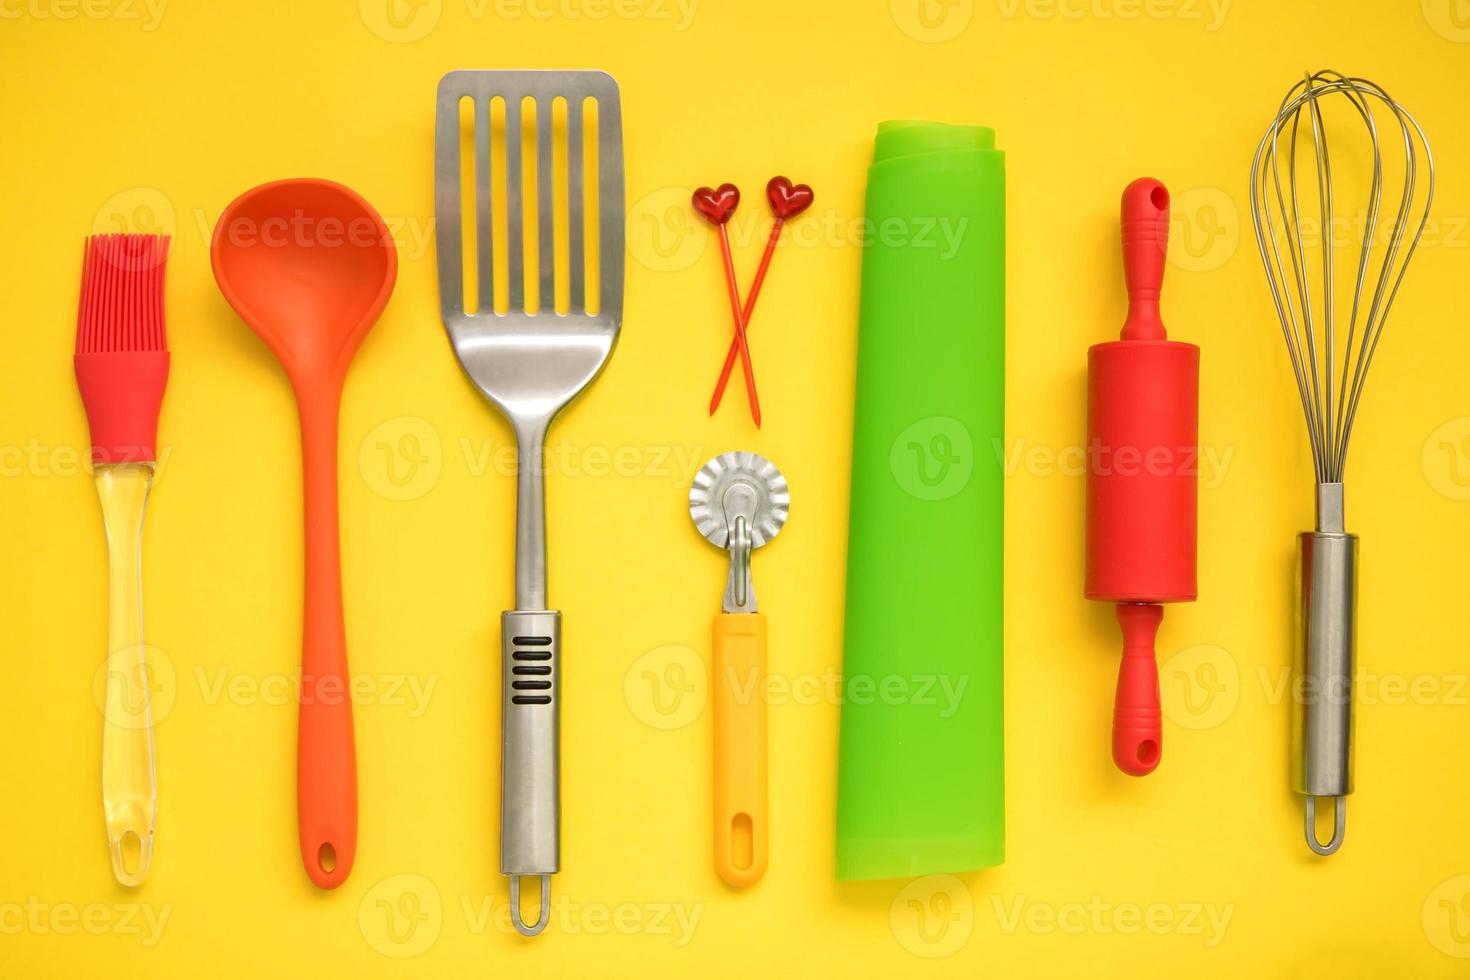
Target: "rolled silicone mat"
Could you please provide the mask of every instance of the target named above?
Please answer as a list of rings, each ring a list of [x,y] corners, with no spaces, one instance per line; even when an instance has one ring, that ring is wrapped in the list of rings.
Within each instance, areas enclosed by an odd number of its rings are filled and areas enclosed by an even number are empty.
[[[989,128],[891,120],[880,124],[867,186],[855,405],[837,802],[836,869],[838,879],[876,879],[981,869],[1004,861],[1003,640],[1003,476],[1000,447],[1004,436],[1004,159]]]

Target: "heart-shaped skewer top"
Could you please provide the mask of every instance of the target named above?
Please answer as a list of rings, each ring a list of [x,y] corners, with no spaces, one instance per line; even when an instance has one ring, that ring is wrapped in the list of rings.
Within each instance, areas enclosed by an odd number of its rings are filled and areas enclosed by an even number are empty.
[[[729,221],[739,203],[740,194],[736,185],[724,183],[715,188],[701,187],[693,192],[692,203],[695,210],[714,226],[722,226]]]
[[[793,184],[787,177],[777,175],[769,181],[766,188],[767,197],[773,214],[778,220],[785,221],[803,212],[814,202],[814,192],[808,184]]]

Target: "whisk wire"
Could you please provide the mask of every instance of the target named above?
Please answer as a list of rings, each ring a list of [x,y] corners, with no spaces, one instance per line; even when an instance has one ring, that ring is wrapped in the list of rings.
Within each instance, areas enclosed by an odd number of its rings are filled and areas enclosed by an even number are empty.
[[[1267,270],[1273,296],[1305,414],[1315,462],[1320,460],[1319,439],[1311,389],[1307,377],[1307,365],[1316,363],[1314,353],[1304,360],[1304,348],[1311,340],[1310,334],[1303,340],[1298,314],[1291,292],[1279,286],[1285,281],[1285,268],[1278,243],[1279,237],[1270,208],[1259,207],[1258,196],[1263,186],[1264,175],[1258,175],[1262,150],[1258,150],[1256,161],[1257,179],[1253,178],[1251,193],[1258,245]],[[1303,279],[1300,273],[1299,244],[1302,238],[1299,227],[1296,236],[1287,235],[1289,246],[1287,253],[1292,263],[1293,277],[1302,318],[1310,323],[1310,296],[1302,289]],[[1277,122],[1267,134],[1273,145],[1270,160],[1271,177],[1279,211],[1284,226],[1287,214],[1277,162],[1277,151],[1282,115],[1278,114]],[[1294,172],[1295,133],[1293,132],[1291,168]],[[1261,220],[1266,222],[1268,234],[1262,235]]]
[[[1318,101],[1312,98],[1308,103],[1312,128],[1314,158],[1318,187],[1318,235],[1321,240],[1320,256],[1324,298],[1322,309],[1325,340],[1321,354],[1323,380],[1317,398],[1319,438],[1326,448],[1325,468],[1331,471],[1334,440],[1329,437],[1328,425],[1333,417],[1333,389],[1336,319],[1334,261],[1333,251],[1335,232],[1333,219],[1334,209],[1332,176],[1324,123]],[[1295,191],[1296,168],[1293,154],[1291,172]],[[1313,81],[1309,76],[1305,82],[1308,93],[1313,89]],[[1317,377],[1314,365],[1314,383]]]
[[[1405,150],[1405,182],[1388,249],[1388,257],[1379,276],[1369,317],[1372,338],[1370,343],[1365,332],[1363,353],[1359,360],[1362,369],[1356,373],[1348,417],[1343,430],[1342,443],[1344,451],[1364,385],[1365,378],[1378,344],[1386,318],[1402,282],[1408,263],[1417,247],[1427,222],[1434,189],[1434,171],[1432,154],[1422,129],[1410,114],[1380,90],[1381,96],[1391,108],[1399,124]],[[1427,168],[1427,190],[1423,209],[1394,274],[1394,262],[1403,244],[1415,197],[1421,148]]]
[[[1434,164],[1427,138],[1415,118],[1376,83],[1330,71],[1311,73],[1290,87],[1253,158],[1250,194],[1254,229],[1301,400],[1318,484],[1341,484],[1344,475],[1348,446],[1367,376],[1391,308],[1426,225],[1434,191]],[[1346,324],[1339,321],[1337,289],[1337,197],[1323,99],[1343,95],[1362,123],[1372,150],[1372,170]],[[1383,145],[1375,107],[1392,113],[1403,147],[1402,168],[1393,172],[1402,182],[1386,243],[1379,244],[1386,180]],[[1306,196],[1298,177],[1307,169],[1317,180],[1316,195]],[[1416,212],[1422,165],[1426,174],[1422,211]],[[1311,219],[1318,220],[1316,245],[1311,244]],[[1304,127],[1311,135],[1310,151],[1305,147]],[[1375,256],[1382,258],[1374,274]]]
[[[1347,338],[1344,345],[1343,364],[1339,383],[1342,387],[1338,401],[1338,412],[1334,419],[1334,438],[1329,466],[1329,477],[1336,482],[1340,482],[1345,460],[1345,438],[1350,425],[1347,417],[1349,384],[1355,391],[1362,376],[1361,367],[1349,372],[1361,310],[1361,298],[1372,250],[1372,243],[1376,240],[1382,183],[1382,158],[1379,146],[1377,128],[1371,109],[1365,98],[1358,91],[1346,90],[1347,95],[1366,127],[1373,150],[1373,173],[1356,277]],[[1362,331],[1361,342],[1366,345],[1371,334],[1372,310]],[[1364,365],[1361,355],[1356,364]]]

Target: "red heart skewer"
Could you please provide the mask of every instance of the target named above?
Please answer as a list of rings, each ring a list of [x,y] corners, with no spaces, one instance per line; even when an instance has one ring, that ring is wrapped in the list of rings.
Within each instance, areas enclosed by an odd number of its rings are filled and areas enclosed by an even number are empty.
[[[799,214],[812,204],[814,197],[812,189],[806,184],[793,185],[785,176],[776,176],[769,181],[766,188],[768,200],[775,219],[743,310],[744,327],[748,328],[757,298],[761,289],[785,220]],[[714,414],[721,401],[744,337],[742,333],[730,346],[710,403],[710,414]]]
[[[718,232],[735,330],[734,345],[742,361],[752,417],[757,429],[761,424],[761,415],[753,370],[745,335],[746,315],[742,309],[729,241],[727,224],[739,202],[739,191],[733,184],[725,183],[714,189],[707,187],[698,188],[692,195],[692,204],[699,214],[716,227]]]
[[[702,186],[693,193],[692,202],[695,209],[708,221],[717,227],[726,224],[732,216],[739,202],[739,191],[733,184],[725,183],[714,189]]]

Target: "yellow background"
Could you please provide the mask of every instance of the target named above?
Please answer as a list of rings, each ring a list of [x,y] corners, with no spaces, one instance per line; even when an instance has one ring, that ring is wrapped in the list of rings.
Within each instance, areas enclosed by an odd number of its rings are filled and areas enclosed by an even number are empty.
[[[169,1],[157,20],[138,0],[0,0],[3,355],[0,359],[0,587],[6,624],[0,765],[0,976],[21,977],[641,975],[1084,975],[1454,976],[1470,969],[1465,557],[1470,535],[1470,332],[1467,328],[1470,24],[1463,0],[1269,2],[928,0],[809,2],[622,0]],[[992,125],[1009,160],[1007,605],[1008,863],[959,878],[839,885],[833,879],[833,809],[845,528],[864,167],[877,121],[902,115]],[[432,236],[432,109],[439,75],[465,67],[604,67],[622,83],[630,244],[625,329],[608,370],[551,431],[550,595],[565,614],[564,861],[551,928],[531,943],[509,933],[497,864],[498,614],[511,600],[513,484],[504,460],[510,432],[460,374],[438,320]],[[1249,228],[1245,191],[1251,151],[1289,83],[1316,66],[1377,79],[1414,110],[1432,138],[1441,178],[1435,216],[1375,363],[1349,463],[1348,524],[1363,537],[1358,780],[1343,851],[1325,862],[1307,852],[1286,775],[1288,639],[1294,534],[1312,519],[1303,427]],[[294,814],[294,708],[281,697],[298,664],[300,473],[293,403],[282,371],[215,290],[206,237],[223,205],[251,184],[303,174],[337,179],[362,192],[392,223],[403,259],[396,292],[347,380],[341,446],[343,553],[351,664],[367,685],[356,714],[361,813],[357,868],[338,892],[318,893],[299,867]],[[1177,210],[1164,313],[1175,336],[1203,346],[1202,440],[1222,460],[1200,492],[1200,602],[1170,609],[1160,638],[1168,728],[1163,766],[1143,781],[1120,776],[1106,753],[1118,640],[1108,607],[1081,599],[1082,478],[1047,456],[1082,442],[1084,351],[1122,322],[1117,194],[1143,173],[1167,182]],[[153,876],[131,894],[110,877],[98,796],[100,716],[90,690],[104,647],[104,546],[70,362],[82,236],[126,226],[176,235],[167,281],[172,373],[160,434],[167,456],[150,507],[144,557],[147,638],[161,652],[156,735],[161,811]],[[699,667],[725,575],[720,553],[697,537],[685,512],[687,481],[704,458],[737,447],[777,460],[794,490],[791,524],[755,564],[774,673],[794,686],[771,710],[771,872],[746,895],[722,887],[709,860],[710,732]],[[748,192],[734,229],[741,283],[748,283],[766,227],[759,187],[777,171],[814,185],[818,203],[779,251],[751,333],[768,423],[753,432],[737,391],[713,420],[701,409],[730,332],[715,249],[684,206],[689,187],[732,179]]]

